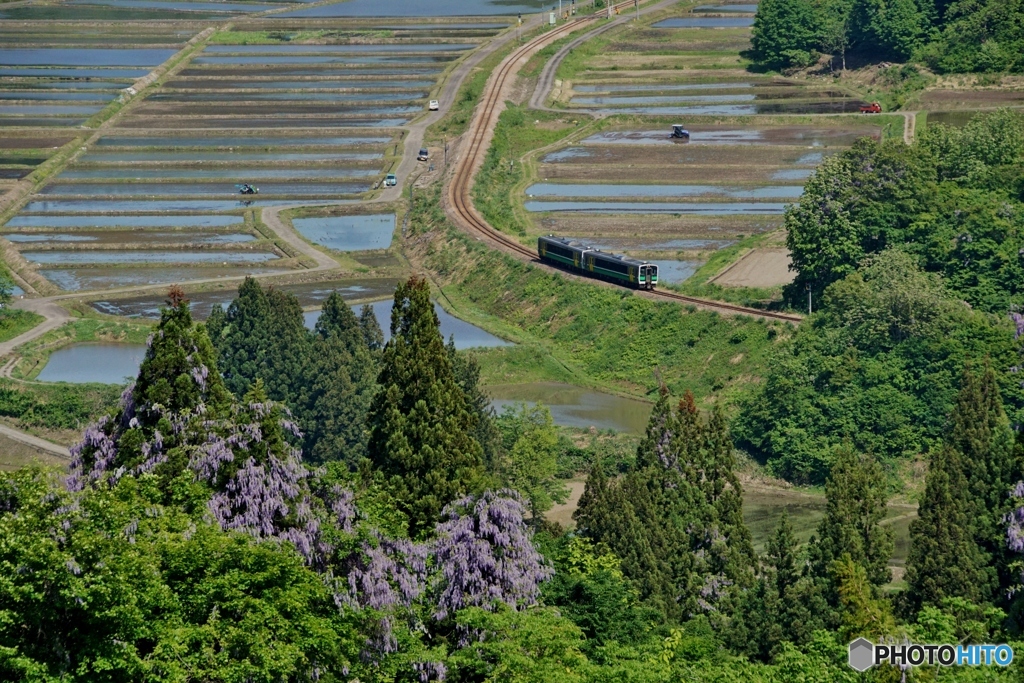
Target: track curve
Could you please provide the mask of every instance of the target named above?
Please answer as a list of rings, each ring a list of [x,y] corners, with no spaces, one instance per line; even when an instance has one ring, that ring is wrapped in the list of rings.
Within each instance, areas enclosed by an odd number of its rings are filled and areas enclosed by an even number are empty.
[[[474,175],[481,164],[487,151],[489,140],[501,112],[502,94],[510,79],[515,76],[528,57],[549,44],[598,20],[597,15],[577,19],[532,39],[506,57],[488,80],[483,97],[471,121],[464,154],[460,155],[446,193],[446,209],[449,215],[460,228],[495,247],[529,261],[538,261],[536,252],[510,236],[492,227],[474,206],[471,195]],[[727,314],[737,314],[798,324],[804,319],[797,315],[767,311],[685,295],[665,290],[651,290],[643,293],[657,299],[694,305],[700,308]],[[633,7],[633,0],[613,5],[616,11]]]

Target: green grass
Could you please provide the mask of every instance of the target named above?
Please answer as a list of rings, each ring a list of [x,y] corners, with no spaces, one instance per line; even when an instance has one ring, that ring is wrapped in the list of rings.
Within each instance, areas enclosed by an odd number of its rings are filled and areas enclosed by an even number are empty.
[[[31,329],[43,321],[43,317],[29,311],[7,308],[0,312],[0,342],[5,342]]]
[[[453,231],[439,232],[420,257],[461,317],[524,346],[525,351],[486,351],[485,379],[495,382],[556,380],[648,398],[663,380],[676,396],[689,390],[706,403],[721,402],[727,406],[758,377],[773,346],[792,332],[788,325],[761,322],[744,316],[730,317],[635,296],[631,291],[578,281],[517,261]]]

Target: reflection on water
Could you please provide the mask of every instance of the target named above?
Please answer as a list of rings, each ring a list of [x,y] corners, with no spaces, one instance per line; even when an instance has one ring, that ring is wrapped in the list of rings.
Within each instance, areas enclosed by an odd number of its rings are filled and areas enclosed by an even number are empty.
[[[802,186],[731,187],[711,185],[605,184],[537,183],[526,189],[527,196],[584,197],[625,198],[630,197],[687,197],[710,196],[734,199],[763,199],[770,198],[793,199],[799,198],[803,190]]]
[[[621,432],[642,433],[646,428],[652,408],[651,404],[635,399],[612,395],[561,383],[549,382],[539,382],[526,384],[489,386],[482,388],[492,400],[492,405],[500,413],[505,407],[521,401],[533,405],[539,402],[550,408],[555,424],[586,429],[592,427],[602,430],[609,429]]]
[[[687,17],[685,18],[673,18],[664,20],[653,25],[652,28],[726,28],[749,27],[754,25],[754,17]]]
[[[37,377],[37,381],[50,382],[124,384],[137,375],[139,367],[145,356],[146,347],[142,345],[99,343],[77,344],[58,350],[51,354],[47,363]]]
[[[485,347],[512,346],[512,344],[475,326],[449,314],[435,303],[434,307],[440,323],[440,331],[446,343],[450,337],[454,337],[456,348],[461,350],[470,348]],[[390,326],[393,301],[389,299],[371,303],[374,313],[383,331],[385,340],[390,340]],[[308,311],[304,314],[306,327],[312,329],[315,325],[322,311]]]
[[[658,283],[675,284],[682,283],[694,274],[698,268],[702,265],[702,262],[689,260],[653,260],[648,261],[657,265],[659,269],[658,274]]]
[[[575,212],[598,213],[673,213],[693,215],[781,215],[788,205],[781,203],[755,203],[737,202],[729,203],[687,202],[595,202],[569,201],[526,201],[524,207],[530,212]]]
[[[243,216],[219,215],[147,216],[114,216],[96,215],[74,216],[30,216],[20,215],[10,220],[5,226],[12,228],[22,227],[83,228],[107,228],[124,227],[129,228],[152,227],[223,227],[242,224]]]
[[[358,215],[293,219],[293,225],[297,231],[310,241],[338,251],[355,251],[379,249],[386,249],[390,246],[395,227],[395,214],[380,214],[378,215]]]

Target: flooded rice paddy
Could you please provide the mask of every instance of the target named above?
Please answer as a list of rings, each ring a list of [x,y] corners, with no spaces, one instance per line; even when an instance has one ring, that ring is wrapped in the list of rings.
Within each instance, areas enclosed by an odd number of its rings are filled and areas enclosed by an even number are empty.
[[[385,249],[390,247],[395,227],[395,214],[379,214],[377,215],[356,215],[329,217],[301,218],[293,219],[293,224],[296,230],[309,241],[340,252]]]
[[[427,100],[445,70],[505,24],[467,22],[458,28],[418,23],[413,31],[397,20],[388,32],[374,30],[372,23],[353,19],[322,42],[281,41],[282,33],[265,32],[264,42],[253,42],[247,26],[235,45],[229,32],[199,50],[144,100],[140,101],[25,204],[21,212],[1,228],[39,273],[64,290],[75,290],[206,279],[293,267],[295,260],[280,260],[266,236],[250,231],[262,207],[286,204],[351,203],[365,197],[397,163],[403,126],[426,108]],[[101,109],[135,81],[172,56],[200,27],[176,31],[145,26],[138,47],[110,36],[109,45],[125,45],[115,49],[93,44],[53,47],[57,37],[24,42],[0,56],[0,67],[12,75],[0,81],[0,126],[7,117],[21,126],[73,127]],[[339,230],[329,225],[304,224],[314,240],[340,250],[387,249],[395,219],[361,218]],[[134,10],[205,12],[263,11],[282,4],[143,1],[131,4]],[[33,148],[0,171],[20,178],[48,156]],[[259,187],[259,195],[241,195],[239,189],[245,182]],[[129,239],[132,248],[113,252],[114,239]],[[122,0],[103,0],[110,7],[129,11]],[[97,29],[87,40],[98,44],[105,32]],[[137,230],[134,235],[114,234],[117,228]],[[87,89],[68,87],[67,82],[89,84]]]
[[[491,404],[499,414],[507,407],[519,403],[531,405],[542,403],[550,409],[554,422],[562,426],[586,429],[591,428],[631,433],[643,433],[650,417],[652,405],[646,402],[555,382],[540,382],[514,385],[494,385],[483,387],[483,391],[491,398]]]
[[[653,25],[654,28],[732,28],[749,27],[753,26],[754,19],[745,17],[686,17],[682,18],[673,18],[664,20]]]

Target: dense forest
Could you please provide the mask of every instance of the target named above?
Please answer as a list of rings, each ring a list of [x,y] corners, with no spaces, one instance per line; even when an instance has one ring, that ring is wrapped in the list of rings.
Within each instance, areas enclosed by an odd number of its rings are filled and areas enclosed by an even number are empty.
[[[1020,20],[1024,7],[1020,0],[762,0],[758,6],[752,37],[752,56],[760,65],[775,69],[810,66],[823,54],[832,56],[834,62],[845,68],[848,53],[872,61],[914,59],[941,73],[1021,71],[1024,67],[1024,27]]]

